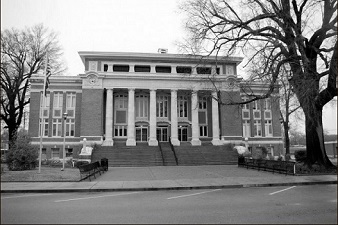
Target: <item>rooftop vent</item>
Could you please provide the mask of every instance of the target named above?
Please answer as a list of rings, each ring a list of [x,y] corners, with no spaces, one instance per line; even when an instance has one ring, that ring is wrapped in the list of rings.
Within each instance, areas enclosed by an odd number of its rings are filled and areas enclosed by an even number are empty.
[[[158,49],[158,53],[164,54],[168,53],[168,49],[160,48]]]

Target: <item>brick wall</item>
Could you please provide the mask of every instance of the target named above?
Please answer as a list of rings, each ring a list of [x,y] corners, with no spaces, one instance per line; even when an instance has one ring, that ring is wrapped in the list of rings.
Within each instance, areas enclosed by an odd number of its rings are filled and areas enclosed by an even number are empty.
[[[237,105],[220,105],[220,110],[221,132],[221,136],[242,136],[242,129],[241,112],[241,108]],[[222,102],[229,102],[229,99],[230,100],[234,102],[240,102],[240,95],[239,91],[237,92],[221,92],[221,96]]]
[[[32,137],[38,137],[39,129],[39,118],[40,100],[40,92],[31,92],[30,95],[30,104],[29,129],[29,135]]]
[[[81,116],[81,136],[102,136],[103,134],[103,110],[104,112],[103,105],[103,90],[101,89],[83,89],[82,93]]]
[[[271,97],[271,103],[272,117],[273,135],[275,137],[280,137],[282,136],[281,131],[281,124],[279,119],[280,117],[280,105],[279,98],[275,97]]]

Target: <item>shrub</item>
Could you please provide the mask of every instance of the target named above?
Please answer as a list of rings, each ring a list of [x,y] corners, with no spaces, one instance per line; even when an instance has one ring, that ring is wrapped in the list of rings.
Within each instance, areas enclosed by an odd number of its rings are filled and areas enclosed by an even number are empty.
[[[11,170],[25,170],[32,169],[36,167],[38,163],[37,159],[38,157],[38,148],[31,145],[31,140],[30,136],[24,133],[18,133],[14,139],[15,141],[12,142],[10,146],[11,146],[8,152],[6,160],[7,161],[8,169]]]
[[[307,155],[306,150],[299,150],[295,151],[295,158],[297,162],[304,162],[306,159]]]

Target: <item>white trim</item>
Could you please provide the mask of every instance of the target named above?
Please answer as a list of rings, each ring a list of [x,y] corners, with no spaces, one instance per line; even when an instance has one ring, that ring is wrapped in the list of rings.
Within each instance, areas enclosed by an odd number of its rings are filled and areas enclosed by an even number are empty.
[[[57,142],[43,142],[43,145],[46,145],[61,146],[63,143],[59,141]],[[79,145],[79,141],[75,141],[77,142],[65,142],[65,145]],[[40,143],[39,141],[32,141],[31,143],[32,145],[36,145]],[[46,140],[46,137],[44,137],[44,140]]]

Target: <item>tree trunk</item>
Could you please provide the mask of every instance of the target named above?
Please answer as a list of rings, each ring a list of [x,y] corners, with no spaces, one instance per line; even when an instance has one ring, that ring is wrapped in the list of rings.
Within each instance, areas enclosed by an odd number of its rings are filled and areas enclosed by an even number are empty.
[[[285,154],[290,154],[290,144],[289,131],[289,127],[287,122],[283,122],[284,131],[285,147]]]
[[[303,108],[305,115],[306,140],[307,158],[305,162],[310,168],[316,163],[320,165],[327,167],[325,168],[335,167],[331,162],[328,157],[325,150],[324,139],[322,120],[322,109],[315,108],[314,103],[312,107],[306,107],[306,109]]]
[[[10,151],[12,144],[12,143],[16,141],[17,135],[17,133],[18,129],[16,124],[14,119],[14,123],[13,120],[10,120],[8,126],[7,124],[8,128],[8,146]]]

